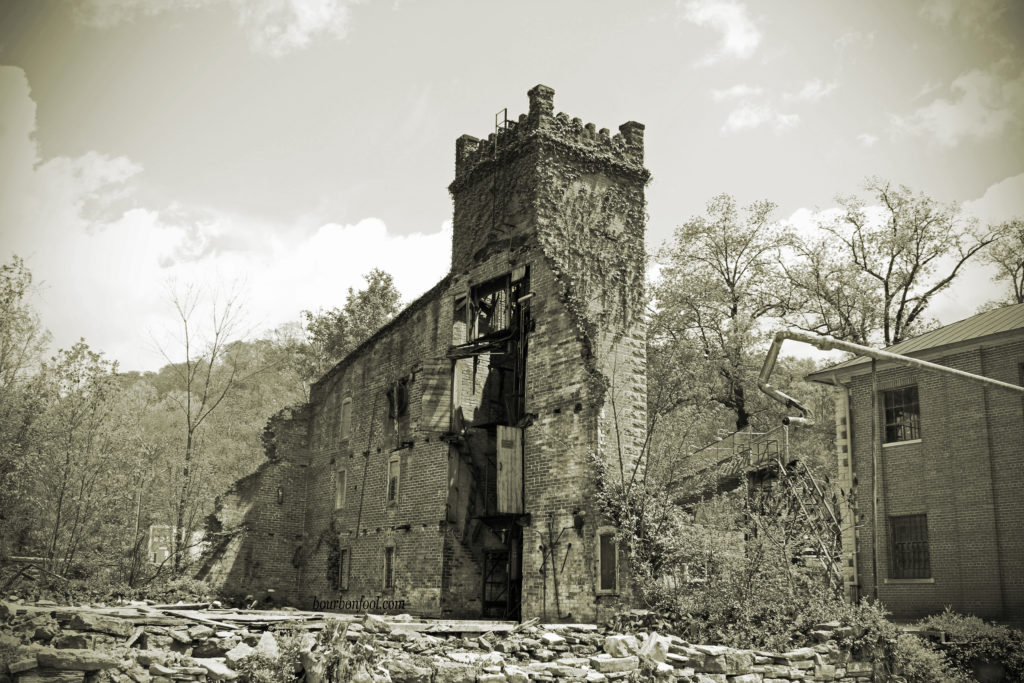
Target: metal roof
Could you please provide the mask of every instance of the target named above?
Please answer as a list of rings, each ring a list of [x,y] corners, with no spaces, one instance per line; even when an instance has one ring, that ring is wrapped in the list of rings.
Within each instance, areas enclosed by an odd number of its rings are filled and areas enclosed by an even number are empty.
[[[925,333],[886,348],[886,351],[907,355],[913,355],[917,352],[938,348],[1024,328],[1024,303],[1007,306],[979,314]],[[808,374],[808,379],[834,372],[853,368],[869,362],[868,357],[857,357]]]

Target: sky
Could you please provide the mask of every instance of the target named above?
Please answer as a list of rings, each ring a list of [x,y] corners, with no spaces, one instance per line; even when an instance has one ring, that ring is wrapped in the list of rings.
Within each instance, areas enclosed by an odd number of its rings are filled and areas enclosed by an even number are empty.
[[[541,82],[555,89],[555,109],[611,129],[630,119],[646,124],[648,248],[653,251],[717,193],[731,193],[743,204],[766,198],[778,204],[776,217],[804,227],[875,175],[962,207],[987,223],[1024,215],[1024,3],[1014,0],[946,0],[845,2],[706,0],[627,2],[588,1],[372,0],[0,0],[0,261],[21,255],[36,279],[36,306],[57,347],[67,348],[81,337],[128,370],[156,370],[174,355],[175,318],[168,294],[193,284],[211,292],[242,291],[246,330],[255,334],[299,319],[300,311],[343,306],[347,289],[363,285],[362,275],[377,266],[393,274],[405,301],[415,299],[448,271],[455,139],[466,132],[481,138],[493,130],[495,113],[507,107],[512,119],[527,108],[526,90]],[[966,317],[995,293],[984,268],[976,266],[930,310],[943,324]]]

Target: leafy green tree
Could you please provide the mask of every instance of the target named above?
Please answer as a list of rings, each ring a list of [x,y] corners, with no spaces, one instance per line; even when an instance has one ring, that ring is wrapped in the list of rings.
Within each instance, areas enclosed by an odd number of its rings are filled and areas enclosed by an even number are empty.
[[[722,194],[708,202],[706,215],[692,218],[678,228],[671,242],[660,251],[661,278],[655,289],[657,308],[651,320],[653,375],[672,377],[668,382],[669,395],[656,394],[662,409],[685,401],[686,386],[692,392],[694,386],[734,414],[737,431],[749,427],[752,413],[750,387],[760,359],[753,356],[756,346],[765,340],[769,322],[786,311],[789,304],[787,281],[779,264],[779,251],[791,236],[772,219],[774,204],[760,200],[741,210],[732,196]]]
[[[306,382],[315,381],[396,315],[399,310],[400,294],[391,275],[382,270],[375,268],[365,275],[366,287],[358,291],[349,288],[344,307],[315,312],[302,311],[306,336],[305,342],[297,349],[297,360],[300,374]]]
[[[51,570],[65,576],[74,565],[79,554],[93,535],[105,504],[117,488],[109,486],[107,475],[114,469],[110,460],[113,444],[108,425],[112,407],[111,399],[116,390],[115,374],[116,365],[94,351],[82,339],[69,350],[60,350],[41,370],[46,382],[45,410],[33,427],[38,457],[35,461],[36,495],[52,503],[46,507],[44,533],[45,555],[50,561]]]
[[[49,337],[29,302],[33,290],[32,277],[21,258],[14,256],[9,263],[0,265],[0,555],[25,552],[35,523],[36,509],[32,504],[27,470],[31,451],[32,425],[42,411],[42,394],[40,390],[38,372]]]
[[[791,322],[804,329],[864,344],[882,343],[887,347],[925,330],[928,324],[925,313],[935,296],[952,285],[966,263],[995,240],[995,233],[981,229],[976,220],[966,218],[958,205],[944,205],[927,196],[878,178],[869,178],[865,185],[869,200],[854,196],[837,198],[842,211],[835,219],[819,222],[820,236],[799,241],[794,249],[798,260],[787,273],[796,294]]]

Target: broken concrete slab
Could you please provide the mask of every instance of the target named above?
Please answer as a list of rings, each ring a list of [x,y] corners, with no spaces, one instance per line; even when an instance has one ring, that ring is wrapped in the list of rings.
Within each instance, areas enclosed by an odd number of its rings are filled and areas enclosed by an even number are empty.
[[[632,635],[611,635],[606,637],[603,644],[603,648],[606,653],[613,657],[626,657],[635,653],[639,650],[640,643],[636,637]]]
[[[590,665],[598,672],[607,674],[608,673],[631,671],[635,669],[639,666],[639,660],[637,656],[632,656],[617,657],[605,655],[600,655],[590,658]]]
[[[131,636],[135,626],[129,621],[118,618],[87,612],[77,612],[71,617],[70,628],[80,631],[93,631],[123,637]]]
[[[81,649],[43,649],[36,654],[39,667],[64,670],[93,671],[117,667],[119,661],[111,655],[103,652]]]
[[[239,675],[237,672],[227,666],[223,660],[218,658],[193,658],[194,661],[207,672],[207,678],[214,681],[229,680],[235,680]]]

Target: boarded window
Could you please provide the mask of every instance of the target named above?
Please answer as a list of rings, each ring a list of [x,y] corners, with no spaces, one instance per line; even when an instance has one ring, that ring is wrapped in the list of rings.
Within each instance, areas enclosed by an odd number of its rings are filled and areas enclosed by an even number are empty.
[[[497,442],[497,512],[503,514],[507,513],[520,514],[524,512],[522,489],[523,480],[522,475],[522,429],[500,425],[496,428]]]
[[[339,571],[339,578],[338,582],[339,590],[348,590],[348,579],[350,571],[349,565],[350,559],[350,551],[346,548],[339,549],[339,559],[338,563]]]
[[[390,589],[394,588],[394,571],[395,547],[386,547],[384,550],[384,589]]]
[[[346,470],[340,470],[336,472],[335,483],[335,509],[339,510],[344,508],[346,503],[347,474]]]
[[[343,441],[349,439],[351,424],[351,412],[352,402],[351,398],[347,398],[342,402],[340,422],[340,439]]]
[[[890,576],[894,579],[918,579],[931,578],[927,518],[926,514],[890,517]]]
[[[386,505],[395,505],[398,501],[400,482],[400,459],[397,455],[389,459],[387,466],[386,481]]]
[[[920,427],[918,393],[917,386],[910,386],[883,392],[885,425],[885,443],[889,443],[920,439]]]
[[[598,533],[599,584],[599,590],[603,592],[617,592],[617,545],[615,539],[615,530],[611,528],[601,528]]]

